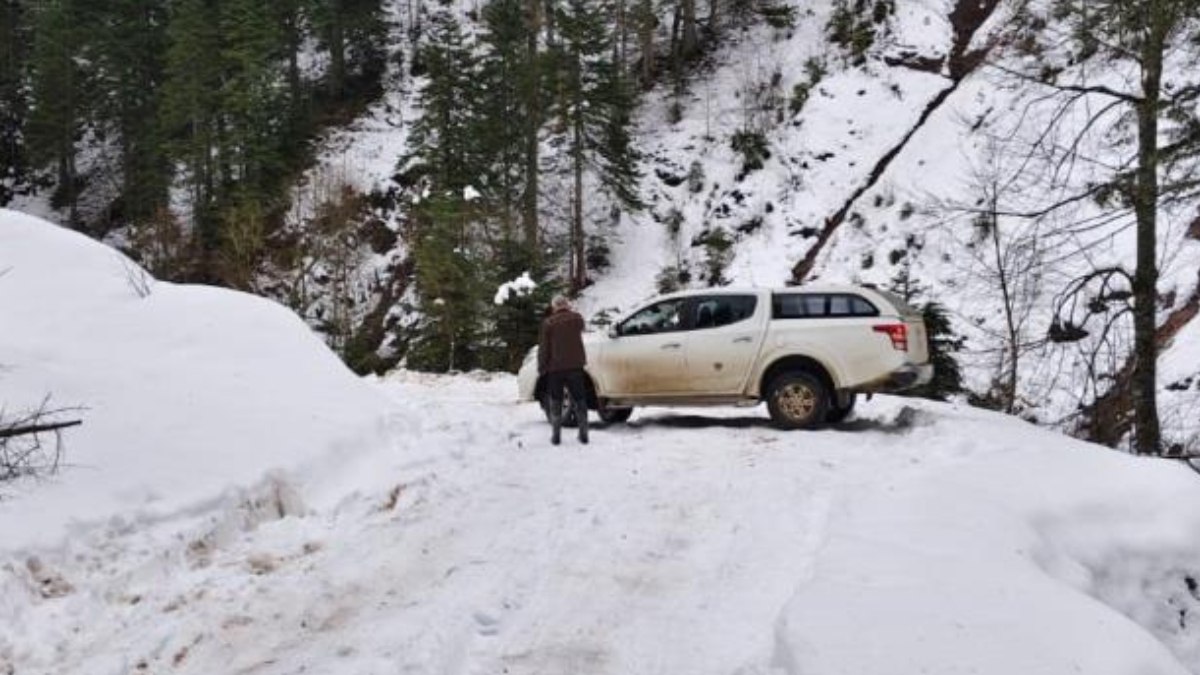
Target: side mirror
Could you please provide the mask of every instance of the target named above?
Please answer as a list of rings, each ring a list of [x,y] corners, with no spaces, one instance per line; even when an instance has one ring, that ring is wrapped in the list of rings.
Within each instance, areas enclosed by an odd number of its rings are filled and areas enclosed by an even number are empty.
[[[607,334],[610,339],[615,339],[621,336],[621,332],[619,326],[615,325],[610,327]]]

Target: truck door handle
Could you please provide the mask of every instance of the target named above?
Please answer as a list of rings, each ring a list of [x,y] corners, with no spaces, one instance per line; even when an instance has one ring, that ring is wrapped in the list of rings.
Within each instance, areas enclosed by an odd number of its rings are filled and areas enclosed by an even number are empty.
[[[661,349],[666,350],[670,350],[679,349],[682,345],[679,343],[667,343],[662,345]]]
[[[748,343],[752,342],[752,337],[748,336],[742,336],[734,339],[733,342],[736,343]]]

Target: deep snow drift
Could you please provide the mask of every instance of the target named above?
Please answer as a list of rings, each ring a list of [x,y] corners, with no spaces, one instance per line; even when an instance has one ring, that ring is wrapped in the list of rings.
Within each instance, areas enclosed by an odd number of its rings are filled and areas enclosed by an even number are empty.
[[[638,410],[630,424],[595,429],[592,445],[552,447],[537,407],[515,402],[511,376],[426,376],[402,372],[377,381],[354,380],[289,313],[267,302],[221,291],[151,283],[147,298],[131,291],[122,260],[106,248],[39,222],[5,213],[0,220],[0,353],[8,369],[0,376],[0,398],[10,408],[53,390],[59,402],[86,404],[85,425],[70,435],[70,465],[52,481],[6,487],[0,518],[0,674],[188,673],[688,674],[740,675],[950,673],[1186,674],[1200,672],[1200,478],[1180,464],[1132,458],[984,411],[885,397],[862,404],[856,418],[829,430],[794,434],[771,429],[762,410]]]
[[[382,399],[352,375],[290,311],[262,298],[215,288],[158,283],[121,254],[81,235],[13,211],[0,211],[0,407],[11,413],[33,407],[49,395],[52,407],[81,407],[82,426],[65,434],[68,469],[51,481],[0,487],[0,495],[20,497],[0,501],[0,541],[7,548],[56,543],[73,523],[97,523],[112,516],[163,516],[262,478],[268,469],[302,466],[313,460],[335,461],[374,434],[383,409]]]

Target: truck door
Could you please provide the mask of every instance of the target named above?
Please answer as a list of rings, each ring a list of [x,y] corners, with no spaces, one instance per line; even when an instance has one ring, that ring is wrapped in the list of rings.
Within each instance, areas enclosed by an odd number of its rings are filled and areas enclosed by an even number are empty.
[[[686,358],[685,339],[687,298],[678,298],[658,302],[639,310],[620,324],[603,351],[605,362],[596,369],[604,373],[606,395],[610,397],[677,394],[686,390]]]
[[[687,333],[688,393],[694,395],[733,395],[742,391],[747,377],[759,352],[764,334],[763,312],[771,310],[754,294],[715,294],[695,297],[688,308],[692,330]]]

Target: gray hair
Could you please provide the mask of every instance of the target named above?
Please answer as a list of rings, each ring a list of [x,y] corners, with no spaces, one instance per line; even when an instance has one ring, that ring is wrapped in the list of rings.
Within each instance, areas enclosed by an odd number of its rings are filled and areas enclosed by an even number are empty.
[[[568,298],[561,294],[559,294],[554,296],[551,302],[551,308],[554,310],[560,310],[570,308],[570,302]]]

